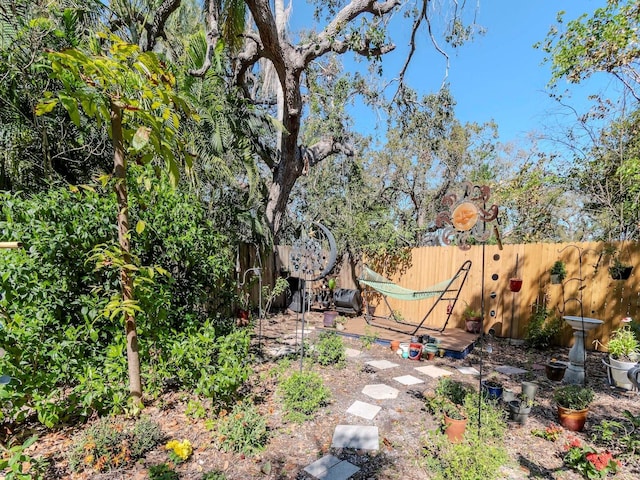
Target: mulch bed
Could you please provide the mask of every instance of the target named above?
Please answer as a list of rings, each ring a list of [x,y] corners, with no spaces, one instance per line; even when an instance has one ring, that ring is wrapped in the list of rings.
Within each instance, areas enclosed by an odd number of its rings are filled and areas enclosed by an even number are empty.
[[[265,451],[254,457],[220,452],[214,447],[212,433],[205,426],[205,419],[194,419],[184,414],[190,396],[186,393],[170,393],[147,406],[144,412],[160,423],[168,438],[189,439],[194,446],[194,455],[189,461],[175,467],[183,479],[201,479],[204,473],[217,469],[224,471],[228,480],[265,479],[307,479],[303,468],[329,452],[362,468],[352,479],[376,479],[399,478],[417,480],[430,478],[428,473],[420,468],[421,440],[427,431],[439,427],[438,419],[424,411],[423,392],[432,391],[438,380],[418,375],[426,382],[412,387],[401,387],[399,397],[393,400],[369,401],[384,407],[372,421],[351,418],[345,413],[354,400],[368,401],[360,393],[365,385],[383,383],[399,387],[392,378],[400,374],[396,369],[378,371],[365,364],[369,360],[385,359],[413,367],[417,362],[401,359],[386,346],[375,344],[359,356],[349,359],[346,369],[313,366],[332,392],[332,402],[311,420],[303,424],[293,424],[284,420],[273,377],[265,373],[276,364],[273,359],[256,359],[254,374],[245,394],[255,398],[271,429],[271,439]],[[507,365],[526,369],[528,374],[496,376],[505,386],[519,392],[522,379],[535,379],[539,384],[536,402],[526,426],[510,423],[505,443],[513,463],[504,469],[504,479],[540,478],[573,480],[582,478],[579,474],[563,468],[561,456],[568,439],[575,436],[589,442],[594,426],[604,419],[621,420],[624,409],[640,416],[640,394],[615,389],[609,386],[601,352],[588,352],[586,368],[589,385],[596,391],[596,399],[592,405],[584,432],[576,433],[564,431],[556,443],[532,435],[531,430],[544,428],[557,421],[551,393],[558,384],[547,380],[542,365],[552,359],[568,361],[568,348],[556,348],[545,351],[530,351],[505,339],[484,338],[482,348],[476,348],[464,359],[438,358],[420,364],[433,364],[453,371],[453,377],[478,386],[479,378],[459,373],[455,368],[465,366],[481,369],[485,376],[498,366]],[[53,432],[43,432],[31,454],[48,456],[51,463],[49,479],[147,479],[149,466],[168,461],[161,445],[128,469],[99,474],[87,472],[72,474],[67,469],[66,455],[73,438],[83,427],[75,426]],[[335,426],[346,423],[378,425],[380,434],[380,450],[376,453],[345,450],[334,451],[330,447]],[[281,314],[262,321],[260,342],[262,352],[281,344],[286,336],[300,327],[296,315]],[[639,465],[625,464],[615,478],[628,480],[640,478]],[[307,317],[308,327],[322,328],[322,315],[310,313]],[[357,339],[344,338],[348,348],[362,349],[362,342]],[[300,368],[297,360],[290,365],[292,369]],[[257,335],[253,346],[257,350]]]

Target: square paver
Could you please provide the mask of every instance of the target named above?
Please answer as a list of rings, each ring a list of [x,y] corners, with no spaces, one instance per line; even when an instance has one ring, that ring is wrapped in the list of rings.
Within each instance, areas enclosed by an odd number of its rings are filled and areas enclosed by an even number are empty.
[[[415,369],[420,372],[425,374],[433,378],[438,378],[443,376],[452,375],[452,372],[432,365],[428,365],[430,366],[416,367]]]
[[[456,367],[457,370],[463,374],[468,375],[479,375],[480,373],[478,370],[472,367]]]
[[[502,366],[495,367],[495,370],[501,373],[509,375],[526,373],[528,371],[521,368],[505,365],[500,365]]]
[[[332,455],[327,455],[323,457],[304,468],[306,472],[317,478],[322,478],[328,471],[332,467],[336,465],[342,461],[340,459]]]
[[[379,446],[379,435],[377,426],[353,425],[339,425],[335,428],[331,446],[334,448],[347,448],[367,450],[378,450]]]
[[[347,413],[361,417],[370,420],[374,418],[381,409],[381,407],[364,402],[358,401],[357,400],[348,408]]]
[[[325,476],[319,477],[319,480],[346,480],[352,477],[356,473],[361,469],[347,461],[342,461],[329,469]]]
[[[410,375],[403,375],[405,376],[395,377],[393,379],[404,385],[413,385],[421,383],[424,383],[424,381],[420,379]]]
[[[399,366],[398,365],[398,364],[391,362],[387,360],[373,360],[375,361],[371,361],[367,362],[367,364],[375,368],[382,370],[391,368]]]
[[[384,384],[375,384],[371,385],[367,385],[363,388],[362,393],[370,397],[378,400],[387,399],[393,399],[397,398],[399,391],[394,388]]]
[[[345,351],[346,356],[351,358],[359,356],[362,352],[359,350],[354,349],[350,348],[346,348]]]

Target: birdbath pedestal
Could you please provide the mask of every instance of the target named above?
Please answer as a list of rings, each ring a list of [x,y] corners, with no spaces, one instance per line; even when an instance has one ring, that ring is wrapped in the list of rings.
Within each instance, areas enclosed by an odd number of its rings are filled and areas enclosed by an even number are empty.
[[[574,344],[569,353],[570,364],[567,369],[564,376],[563,381],[569,384],[584,384],[585,376],[585,371],[584,367],[586,358],[585,339],[588,331],[598,327],[604,323],[602,320],[584,317],[574,316],[564,316],[563,319],[571,326],[574,331]]]

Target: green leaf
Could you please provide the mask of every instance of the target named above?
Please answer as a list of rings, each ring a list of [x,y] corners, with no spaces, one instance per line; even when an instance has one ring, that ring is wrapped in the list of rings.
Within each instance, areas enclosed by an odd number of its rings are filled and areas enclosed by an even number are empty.
[[[138,220],[137,224],[136,225],[135,230],[137,234],[141,234],[144,230],[146,226],[146,223],[142,220]]]
[[[147,145],[150,137],[151,129],[147,127],[142,126],[137,129],[132,141],[132,146],[135,151],[139,151]]]
[[[36,115],[43,115],[49,113],[57,106],[58,100],[56,99],[46,99],[36,105]]]
[[[76,126],[80,126],[80,115],[78,110],[77,101],[72,97],[60,92],[59,97],[62,104],[69,114],[70,117]]]

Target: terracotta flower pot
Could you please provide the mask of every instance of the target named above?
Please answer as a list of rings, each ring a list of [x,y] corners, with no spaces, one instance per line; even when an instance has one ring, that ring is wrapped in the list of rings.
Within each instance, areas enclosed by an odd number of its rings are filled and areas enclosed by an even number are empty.
[[[557,407],[559,423],[565,428],[571,431],[582,431],[584,427],[589,409],[575,410],[565,408],[558,405]]]
[[[467,419],[465,418],[461,420],[453,419],[444,414],[444,431],[447,436],[452,443],[458,443],[463,440],[464,433],[466,429]]]
[[[475,317],[468,320],[466,320],[466,328],[467,332],[474,333],[480,333],[481,329],[482,320],[481,316],[476,318]]]
[[[398,340],[392,340],[390,343],[390,347],[393,352],[396,352],[400,347],[400,341]]]

